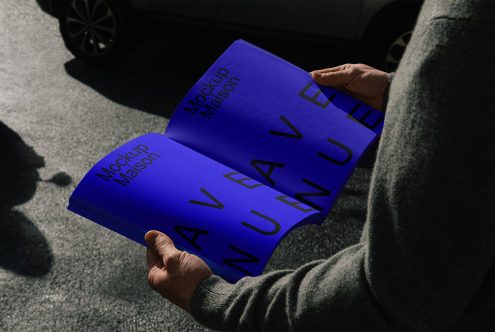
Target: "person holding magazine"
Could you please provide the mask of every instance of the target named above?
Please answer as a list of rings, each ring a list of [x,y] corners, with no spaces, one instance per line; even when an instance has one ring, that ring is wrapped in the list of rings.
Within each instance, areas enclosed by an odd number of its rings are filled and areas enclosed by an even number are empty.
[[[156,231],[146,233],[149,284],[156,291],[189,313],[203,325],[218,330],[267,331],[493,331],[495,327],[495,213],[491,207],[495,199],[495,113],[493,107],[494,88],[491,84],[495,70],[495,4],[491,1],[472,0],[440,1],[426,0],[408,47],[389,88],[390,75],[362,64],[349,64],[311,72],[311,76],[319,85],[336,87],[385,112],[385,121],[371,180],[366,221],[360,242],[327,259],[309,262],[295,270],[274,271],[255,277],[245,277],[233,284],[212,273],[208,265],[198,256],[177,249],[166,234]]]

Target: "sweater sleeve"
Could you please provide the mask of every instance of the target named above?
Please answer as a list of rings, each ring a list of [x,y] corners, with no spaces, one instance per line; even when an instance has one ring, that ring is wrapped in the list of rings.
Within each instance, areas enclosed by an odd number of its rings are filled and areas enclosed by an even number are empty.
[[[202,282],[193,295],[192,314],[199,322],[213,329],[235,331],[318,331],[330,326],[337,331],[362,330],[369,328],[374,331],[384,330],[386,325],[367,283],[365,275],[363,260],[366,249],[361,243],[348,248],[326,260],[314,261],[304,265],[295,271],[276,271],[257,277],[246,277],[234,284],[230,284],[217,276],[211,276]],[[358,320],[354,319],[357,312],[362,317]]]
[[[495,119],[493,77],[495,70],[495,21],[494,2],[467,0],[447,1],[425,1],[409,46],[406,51],[391,86],[384,127],[371,180],[366,221],[361,242],[325,260],[313,261],[293,271],[288,270],[276,271],[230,284],[217,276],[206,278],[195,291],[192,300],[192,314],[199,322],[213,329],[247,331],[315,331],[319,330],[350,331],[384,331],[395,329],[410,331],[437,331],[449,329],[489,304],[494,305],[495,287],[488,286],[495,280],[493,265],[495,256],[495,212],[491,207],[495,199]]]

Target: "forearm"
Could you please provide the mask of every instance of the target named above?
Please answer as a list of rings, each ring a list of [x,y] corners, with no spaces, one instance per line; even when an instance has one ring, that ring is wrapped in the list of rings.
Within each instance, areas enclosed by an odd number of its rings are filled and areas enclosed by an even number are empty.
[[[199,322],[212,329],[235,331],[311,331],[325,330],[330,327],[337,331],[351,331],[362,330],[385,331],[387,324],[391,323],[371,292],[364,272],[365,244],[358,244],[342,251],[329,259],[311,262],[294,271],[277,271],[253,278],[244,278],[235,284],[229,284],[217,276],[213,276],[203,281],[194,293],[192,301],[192,314]]]

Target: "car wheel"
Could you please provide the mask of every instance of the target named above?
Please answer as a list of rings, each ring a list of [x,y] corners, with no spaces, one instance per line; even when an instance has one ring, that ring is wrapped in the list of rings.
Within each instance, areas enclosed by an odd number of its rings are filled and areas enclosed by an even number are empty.
[[[110,0],[70,0],[65,3],[59,18],[59,27],[66,46],[76,58],[84,62],[94,64],[106,64],[114,62],[121,58],[125,54],[128,49],[129,43],[127,32],[126,19],[123,9],[120,4]]]
[[[410,40],[415,23],[415,19],[404,19],[382,29],[378,36],[375,36],[375,41],[370,48],[371,58],[374,66],[385,71],[390,72],[397,70],[399,63]]]
[[[386,52],[384,59],[384,63],[383,65],[386,71],[390,72],[396,70],[412,35],[412,30],[404,33],[398,36],[390,44]]]

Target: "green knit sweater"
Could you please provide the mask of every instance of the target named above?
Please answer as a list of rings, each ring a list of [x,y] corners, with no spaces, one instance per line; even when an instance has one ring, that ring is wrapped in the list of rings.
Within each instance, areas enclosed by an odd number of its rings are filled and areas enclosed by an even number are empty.
[[[347,248],[328,259],[310,262],[295,270],[274,271],[258,277],[247,277],[232,285],[217,276],[208,277],[196,288],[192,301],[192,314],[197,321],[213,329],[253,331],[495,331],[495,188],[495,1],[459,0],[433,0],[425,2],[411,40],[391,86],[384,127],[371,180],[366,221],[360,243]]]

